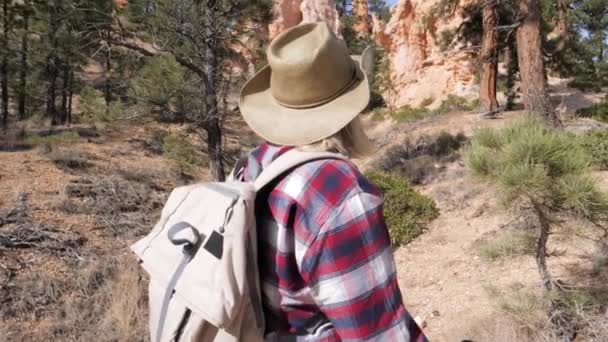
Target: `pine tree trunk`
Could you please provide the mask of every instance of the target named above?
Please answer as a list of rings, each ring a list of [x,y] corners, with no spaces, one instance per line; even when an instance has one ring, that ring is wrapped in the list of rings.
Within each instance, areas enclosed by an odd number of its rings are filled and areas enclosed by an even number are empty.
[[[496,94],[498,67],[498,33],[496,29],[498,22],[498,15],[495,1],[486,1],[483,7],[483,37],[481,53],[482,72],[481,79],[479,101],[480,99],[480,112],[490,112],[496,110],[499,105],[496,98]]]
[[[550,232],[550,225],[549,220],[546,216],[544,210],[539,203],[532,201],[534,209],[538,219],[540,227],[540,231],[536,246],[536,253],[535,257],[541,281],[545,290],[550,291],[553,289],[553,283],[552,278],[548,270],[546,261],[547,249],[547,244]]]
[[[510,110],[514,109],[515,105],[516,91],[515,87],[517,68],[518,68],[517,53],[515,42],[512,35],[511,35],[507,42],[507,45],[504,51],[504,62],[507,67],[507,76],[506,85],[507,89],[506,100],[506,109]]]
[[[105,78],[104,95],[106,107],[106,114],[108,114],[110,110],[111,100],[112,102],[111,91],[112,91],[111,76],[112,65],[111,60],[111,48],[108,44],[105,59]]]
[[[555,127],[561,127],[561,122],[556,113],[550,100],[546,79],[545,69],[542,50],[541,30],[541,18],[540,5],[538,0],[516,0],[518,15],[521,22],[517,30],[517,43],[518,61],[521,79],[521,84],[524,107],[527,111],[538,113],[544,116],[549,124]]]
[[[72,109],[73,89],[73,85],[74,71],[70,69],[70,73],[68,83],[69,84],[68,89],[68,96],[67,117],[67,123],[70,124],[72,123]]]
[[[9,27],[8,0],[3,0],[3,21],[2,52],[2,61],[0,67],[0,79],[2,95],[2,121],[4,129],[6,129],[8,124],[8,117],[9,113],[8,108],[9,103],[8,86],[8,35]]]
[[[215,68],[210,61],[207,66],[206,71],[208,78],[204,93],[205,99],[205,111],[203,115],[204,128],[207,133],[207,152],[209,157],[211,177],[215,181],[223,181],[225,178],[222,154],[222,132],[220,124],[220,114],[218,110],[218,105],[216,89],[213,81],[214,77],[212,76],[215,72]],[[215,60],[215,58],[208,55],[214,55],[214,52],[207,55],[210,60]]]
[[[28,67],[28,46],[29,42],[28,38],[29,30],[29,6],[23,12],[23,20],[24,24],[23,31],[21,46],[21,53],[20,80],[18,100],[18,110],[19,120],[23,120],[27,117],[26,109],[27,87],[27,79],[29,70]]]
[[[69,83],[70,67],[68,63],[66,62],[63,67],[62,84],[62,93],[61,110],[60,123],[64,125],[67,121],[68,113],[68,102],[69,92],[68,94]]]
[[[46,106],[46,116],[50,118],[53,125],[57,124],[56,92],[56,86],[58,74],[57,62],[57,32],[59,27],[58,18],[58,10],[61,0],[56,0],[53,7],[52,11],[50,11],[50,21],[48,38],[50,43],[50,51],[47,57],[46,66],[47,87]]]

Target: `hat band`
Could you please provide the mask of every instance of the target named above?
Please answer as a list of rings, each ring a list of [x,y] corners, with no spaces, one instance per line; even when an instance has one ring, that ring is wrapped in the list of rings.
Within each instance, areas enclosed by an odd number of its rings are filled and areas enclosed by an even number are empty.
[[[332,101],[344,93],[353,85],[360,79],[357,76],[357,67],[353,65],[353,70],[352,79],[348,83],[333,94],[321,100],[312,103],[300,105],[294,105],[285,103],[278,100],[273,96],[272,96],[275,101],[281,106],[293,109],[304,109],[321,106],[322,105]]]

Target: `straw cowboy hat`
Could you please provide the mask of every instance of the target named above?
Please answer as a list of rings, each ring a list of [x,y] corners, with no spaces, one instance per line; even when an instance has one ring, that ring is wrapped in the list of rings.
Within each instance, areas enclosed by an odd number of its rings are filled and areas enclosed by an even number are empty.
[[[349,55],[345,43],[337,38],[325,23],[309,23],[296,26],[278,35],[271,43],[267,51],[268,64],[244,85],[241,91],[239,104],[242,115],[254,132],[272,144],[299,146],[316,142],[333,135],[347,125],[368,105],[370,94],[367,78],[358,61]]]

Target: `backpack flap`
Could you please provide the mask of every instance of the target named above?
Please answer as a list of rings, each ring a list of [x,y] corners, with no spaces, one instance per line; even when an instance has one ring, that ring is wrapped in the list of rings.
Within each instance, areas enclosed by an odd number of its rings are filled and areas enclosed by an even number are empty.
[[[209,183],[174,189],[166,204],[159,222],[148,236],[134,244],[131,248],[141,260],[143,267],[154,281],[166,289],[163,300],[150,298],[151,301],[178,301],[208,322],[219,328],[229,329],[242,306],[243,298],[249,296],[249,287],[247,283],[247,248],[248,240],[255,236],[255,225],[253,213],[255,192],[251,184],[244,183]],[[161,312],[160,320],[166,319]]]

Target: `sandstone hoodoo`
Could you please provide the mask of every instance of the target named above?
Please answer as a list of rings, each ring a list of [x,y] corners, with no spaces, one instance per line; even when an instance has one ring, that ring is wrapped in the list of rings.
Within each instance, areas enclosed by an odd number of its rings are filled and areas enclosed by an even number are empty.
[[[275,0],[273,4],[274,21],[269,26],[269,35],[271,40],[281,32],[302,22],[313,22],[326,21],[334,32],[340,36],[340,22],[339,15],[336,9],[336,4],[334,0]]]
[[[387,101],[394,106],[411,105],[416,106],[426,99],[433,98],[438,105],[449,93],[471,99],[478,95],[478,86],[475,81],[476,66],[474,62],[476,57],[470,50],[463,49],[463,46],[451,46],[443,52],[438,41],[442,31],[456,30],[463,21],[462,7],[457,7],[454,14],[444,19],[434,18],[433,8],[440,0],[423,1],[417,0],[401,0],[393,10],[390,20],[382,32],[382,22],[376,19],[374,23],[374,40],[382,45],[389,55],[392,96]]]
[[[352,11],[355,21],[353,26],[353,30],[359,35],[363,37],[369,37],[372,32],[372,24],[371,20],[369,13],[367,0],[354,0],[352,6],[353,6]]]

